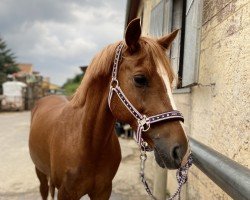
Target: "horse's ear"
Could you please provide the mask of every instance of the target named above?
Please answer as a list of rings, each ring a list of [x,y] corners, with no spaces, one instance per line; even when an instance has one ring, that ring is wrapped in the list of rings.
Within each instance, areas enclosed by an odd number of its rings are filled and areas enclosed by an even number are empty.
[[[179,29],[176,30],[169,34],[160,38],[157,40],[158,44],[160,44],[163,48],[168,49],[171,45],[176,36],[177,36]]]
[[[125,41],[130,51],[133,52],[137,50],[138,45],[138,41],[141,35],[141,32],[140,19],[138,18],[134,19],[133,19],[128,25],[126,29],[125,36]]]

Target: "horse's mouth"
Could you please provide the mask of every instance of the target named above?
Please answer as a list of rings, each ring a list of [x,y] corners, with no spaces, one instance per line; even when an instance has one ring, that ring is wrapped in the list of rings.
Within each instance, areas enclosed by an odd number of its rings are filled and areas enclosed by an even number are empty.
[[[155,159],[158,165],[162,168],[173,169],[177,169],[181,166],[179,161],[178,163],[177,163],[171,160],[170,156],[169,156],[165,153],[163,153],[160,149],[154,148],[154,151]]]

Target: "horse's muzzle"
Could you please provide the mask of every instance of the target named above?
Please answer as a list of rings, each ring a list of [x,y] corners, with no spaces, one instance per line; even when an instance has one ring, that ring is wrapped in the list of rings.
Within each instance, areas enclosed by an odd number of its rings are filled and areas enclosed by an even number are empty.
[[[154,139],[154,151],[155,159],[159,166],[163,168],[174,169],[176,169],[180,167],[185,153],[183,150],[182,146],[178,144],[172,145],[165,144],[167,143],[161,139]]]

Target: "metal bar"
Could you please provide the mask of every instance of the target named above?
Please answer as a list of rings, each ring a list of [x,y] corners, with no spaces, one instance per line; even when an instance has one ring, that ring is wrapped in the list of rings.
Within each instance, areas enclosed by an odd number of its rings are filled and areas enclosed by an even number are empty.
[[[194,164],[214,182],[223,190],[230,196],[234,199],[249,200],[250,198],[250,170],[247,168],[230,159],[216,151],[190,137],[190,143],[194,160]]]

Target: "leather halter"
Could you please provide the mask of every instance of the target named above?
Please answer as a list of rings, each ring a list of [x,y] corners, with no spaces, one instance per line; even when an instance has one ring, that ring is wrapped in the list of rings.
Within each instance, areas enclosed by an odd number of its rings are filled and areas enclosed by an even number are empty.
[[[120,43],[117,47],[116,49],[115,56],[112,73],[112,77],[110,85],[110,89],[109,94],[108,101],[110,109],[111,109],[111,100],[114,92],[115,93],[116,93],[119,98],[124,105],[137,121],[138,124],[136,133],[135,131],[134,134],[134,138],[138,145],[145,150],[151,150],[147,143],[143,140],[142,136],[142,132],[146,132],[150,129],[150,125],[161,121],[180,121],[184,122],[184,119],[182,115],[179,111],[175,110],[162,113],[153,116],[147,117],[146,115],[142,115],[131,103],[127,98],[123,92],[119,85],[119,82],[117,78],[118,68],[119,62],[121,59],[121,54],[123,46],[123,43]]]

